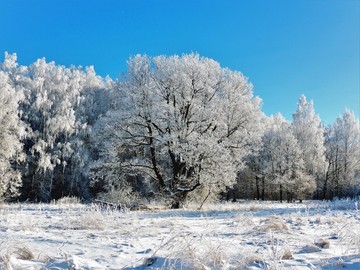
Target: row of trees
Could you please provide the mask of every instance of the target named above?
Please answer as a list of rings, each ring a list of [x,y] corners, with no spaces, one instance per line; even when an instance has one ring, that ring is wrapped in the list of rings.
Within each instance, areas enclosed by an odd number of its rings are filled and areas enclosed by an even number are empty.
[[[105,113],[107,109],[106,100],[110,87],[105,80],[96,75],[93,68],[87,68],[84,72],[81,68],[57,66],[54,62],[46,63],[45,59],[40,59],[27,67],[18,65],[16,55],[5,54],[5,61],[1,64],[0,75],[1,98],[0,157],[1,166],[0,191],[0,198],[16,198],[45,201],[70,194],[89,197],[88,191],[89,183],[88,176],[89,166],[94,157],[95,153],[90,145],[91,127],[101,114]]]
[[[293,115],[293,120],[291,124],[280,115],[276,115],[267,119],[267,124],[262,139],[262,146],[260,151],[248,157],[248,167],[240,173],[238,183],[235,190],[230,193],[236,196],[261,199],[285,199],[290,201],[296,198],[301,200],[305,198],[330,199],[337,197],[357,196],[360,192],[360,135],[359,122],[353,113],[346,109],[343,115],[338,117],[334,123],[326,127],[321,123],[320,119],[315,113],[313,102],[307,102],[305,96],[301,96],[296,111]]]
[[[268,117],[261,112],[261,99],[253,96],[252,86],[241,73],[222,68],[216,61],[195,54],[166,57],[135,56],[128,61],[128,71],[121,80],[116,81],[98,76],[92,67],[87,68],[59,66],[41,59],[28,66],[19,66],[15,55],[6,54],[0,68],[0,198],[45,201],[71,195],[89,200],[100,194],[119,200],[135,196],[146,198],[165,198],[172,207],[179,207],[188,199],[202,200],[220,197],[274,199],[328,198],[359,195],[360,177],[360,134],[359,123],[352,112],[347,111],[328,127],[324,127],[315,112],[313,104],[301,96],[292,122],[285,120],[280,114]]]

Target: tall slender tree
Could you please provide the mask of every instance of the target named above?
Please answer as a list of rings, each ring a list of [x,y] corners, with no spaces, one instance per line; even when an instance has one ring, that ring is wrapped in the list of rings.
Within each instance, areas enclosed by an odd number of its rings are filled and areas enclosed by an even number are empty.
[[[315,111],[313,101],[307,102],[305,95],[300,96],[296,111],[293,115],[292,129],[295,137],[301,150],[301,156],[304,162],[305,169],[307,173],[315,178],[317,183],[317,192],[316,197],[321,199],[321,192],[323,185],[323,181],[325,174],[326,167],[325,156],[325,148],[324,144],[325,140],[324,135],[324,129],[319,116],[315,114]]]

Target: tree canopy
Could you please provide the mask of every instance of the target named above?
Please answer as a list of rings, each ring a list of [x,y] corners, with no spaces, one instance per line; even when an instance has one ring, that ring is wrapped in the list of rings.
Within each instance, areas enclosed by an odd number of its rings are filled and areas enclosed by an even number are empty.
[[[119,81],[98,76],[93,67],[66,67],[41,59],[28,66],[18,65],[16,54],[5,54],[4,62],[0,66],[0,198],[40,201],[48,201],[66,196],[76,196],[89,200],[100,196],[117,201],[143,199],[165,200],[171,207],[180,207],[188,200],[204,201],[209,198],[232,198],[282,199],[329,198],[359,195],[360,173],[360,136],[359,121],[351,111],[347,110],[333,123],[326,127],[315,112],[314,103],[301,95],[291,123],[280,115],[266,116],[261,110],[261,99],[253,95],[252,85],[242,73],[224,68],[214,60],[195,54],[150,57],[145,55],[137,55],[129,59],[127,72]]]

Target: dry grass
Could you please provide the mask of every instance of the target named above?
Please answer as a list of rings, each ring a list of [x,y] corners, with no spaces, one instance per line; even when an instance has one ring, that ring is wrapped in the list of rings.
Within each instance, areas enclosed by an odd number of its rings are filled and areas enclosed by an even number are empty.
[[[286,224],[283,219],[277,216],[272,216],[270,217],[265,219],[261,221],[259,226],[255,227],[255,230],[263,232],[272,231],[285,231],[289,230],[288,226]]]
[[[77,218],[77,219],[72,222],[71,221],[70,228],[71,228],[75,230],[104,230],[105,226],[104,217],[98,212],[90,212],[88,213],[84,213]]]
[[[165,244],[159,249],[164,249],[171,250],[169,257],[173,258],[177,258],[177,262],[181,261],[181,265],[186,269],[202,270],[215,269],[227,269],[226,266],[229,262],[230,258],[226,250],[227,247],[222,246],[221,243],[215,242],[206,235],[201,235],[190,233],[178,235],[165,242]],[[172,265],[166,265],[169,267]]]
[[[37,223],[36,219],[32,218],[34,217],[29,217],[28,219],[20,221],[18,224],[18,229],[22,231],[34,231],[39,227]]]
[[[339,228],[337,228],[335,235],[339,235],[339,243],[342,248],[344,254],[349,255],[356,254],[360,254],[360,223],[356,221],[352,221],[347,223]]]
[[[30,260],[34,259],[34,255],[30,248],[24,244],[20,243],[10,243],[6,242],[1,244],[1,255],[10,256],[14,257],[18,259],[25,260]]]
[[[237,268],[242,269],[246,269],[252,264],[259,264],[264,263],[264,261],[260,256],[252,254],[248,254],[250,255],[243,255],[238,261]]]
[[[235,203],[233,202],[209,202],[205,203],[201,209],[203,211],[241,211],[248,212],[246,211],[252,212],[259,211],[265,209],[271,208],[272,205],[275,205],[271,202],[253,201],[240,201]],[[186,209],[191,210],[198,210],[199,206],[199,202],[190,202],[186,204]]]
[[[329,240],[324,239],[321,239],[317,240],[314,244],[318,247],[324,249],[328,249],[330,247],[330,243]]]
[[[7,252],[13,256],[18,259],[25,260],[30,260],[34,259],[34,255],[30,249],[26,246],[22,245],[23,246],[15,246]]]
[[[282,258],[280,259],[284,260],[288,260],[293,259],[293,257],[292,253],[290,249],[286,248],[283,252]]]
[[[55,202],[56,205],[73,205],[80,204],[81,202],[81,201],[78,197],[72,196],[68,197],[68,196],[60,198],[56,201]]]
[[[3,235],[7,238],[13,236],[6,233],[21,234],[21,230],[30,230],[31,226],[35,227],[32,232],[23,233],[26,237],[25,243],[29,243],[30,235],[42,237],[42,231],[49,233],[56,232],[56,236],[50,235],[56,240],[61,240],[63,234],[67,237],[76,236],[79,241],[86,242],[86,238],[90,239],[89,245],[100,247],[105,252],[98,257],[110,256],[109,247],[117,250],[114,255],[129,256],[127,263],[132,267],[143,267],[165,269],[196,269],[200,270],[219,269],[297,269],[291,267],[300,264],[297,257],[311,258],[311,263],[316,264],[315,257],[323,259],[326,254],[334,251],[342,255],[360,254],[360,228],[358,212],[320,211],[313,208],[308,211],[304,207],[300,208],[295,204],[272,205],[258,204],[252,201],[232,204],[205,205],[203,211],[169,210],[156,212],[136,212],[102,211],[91,205],[68,206],[64,203],[47,205],[8,205],[10,211],[1,210],[0,213],[3,217],[1,226]],[[11,269],[17,258],[32,258],[19,248],[10,250],[6,244],[2,251],[0,239],[0,269],[5,270]],[[67,255],[60,258],[58,244],[54,241],[47,253],[52,258],[44,256],[41,260],[38,254],[30,261],[20,263],[49,265],[49,261],[58,260],[63,266],[65,261],[71,266],[72,257]],[[77,241],[73,241],[62,251],[72,254],[78,251]],[[87,248],[91,252],[87,254],[79,253],[78,257],[91,260],[99,255]],[[40,250],[37,242],[31,242],[31,252]],[[108,265],[118,258],[106,258]],[[120,267],[126,264],[121,261]],[[142,253],[145,249],[151,251]],[[314,254],[303,253],[319,252]],[[106,235],[112,235],[108,239]],[[119,256],[119,260],[125,259]]]
[[[249,231],[247,230],[252,230],[252,229],[255,225],[255,223],[253,217],[251,216],[239,214],[235,216],[233,220],[233,225],[235,225],[243,230]]]
[[[30,249],[29,247],[24,244],[20,243],[14,243],[3,242],[0,246],[1,246],[0,255],[0,269],[9,270],[14,268],[11,265],[10,258],[13,257],[20,260],[33,260],[35,257],[33,253]]]
[[[9,258],[6,254],[2,255],[0,257],[0,269],[9,270],[7,269],[12,269],[11,266]]]
[[[248,206],[248,211],[251,211],[252,212],[261,210],[261,208],[259,204],[252,204]]]

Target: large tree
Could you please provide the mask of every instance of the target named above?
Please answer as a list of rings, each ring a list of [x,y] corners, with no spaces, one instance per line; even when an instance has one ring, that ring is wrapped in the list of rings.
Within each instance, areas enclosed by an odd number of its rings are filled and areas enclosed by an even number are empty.
[[[204,191],[208,194],[218,192],[233,184],[244,157],[259,139],[258,126],[259,120],[262,115],[260,109],[260,100],[252,95],[252,86],[241,73],[222,68],[218,63],[210,59],[201,57],[196,54],[166,57],[162,56],[153,58],[138,55],[128,61],[128,73],[124,81],[119,83],[117,96],[113,109],[98,127],[99,141],[104,142],[102,158],[97,163],[99,170],[97,177],[112,187],[119,185],[120,174],[141,174],[144,179],[148,179],[150,189],[169,198],[173,207],[179,207],[184,201],[189,193]]]

